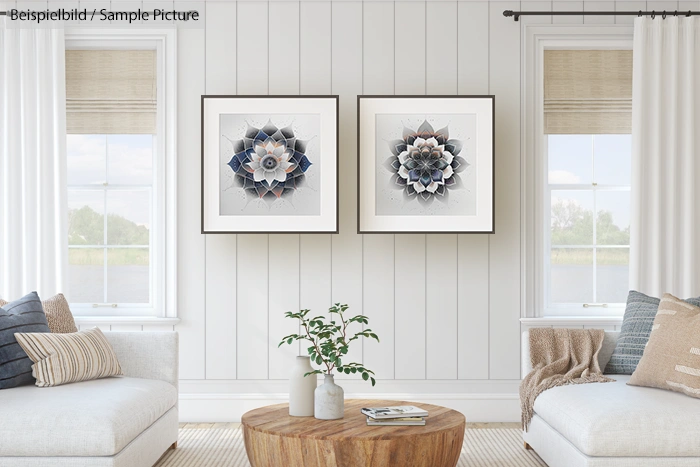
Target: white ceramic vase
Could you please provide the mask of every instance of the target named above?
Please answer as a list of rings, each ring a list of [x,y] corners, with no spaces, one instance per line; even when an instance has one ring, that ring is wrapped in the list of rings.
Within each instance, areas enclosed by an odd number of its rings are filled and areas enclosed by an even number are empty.
[[[316,419],[329,420],[341,419],[344,415],[344,390],[339,386],[335,384],[333,375],[325,374],[323,384],[317,387],[315,391],[315,404],[314,415]]]
[[[310,363],[310,357],[306,356],[297,356],[295,363],[290,376],[290,388],[289,415],[299,417],[309,417],[314,416],[314,394],[317,384],[317,379],[316,375],[303,376],[313,370]]]

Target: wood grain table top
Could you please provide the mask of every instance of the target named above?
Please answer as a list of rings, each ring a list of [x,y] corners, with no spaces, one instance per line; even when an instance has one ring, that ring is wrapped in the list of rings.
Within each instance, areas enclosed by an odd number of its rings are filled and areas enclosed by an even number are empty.
[[[344,419],[335,420],[319,420],[312,417],[291,417],[288,413],[288,404],[281,404],[264,407],[250,411],[244,414],[241,421],[244,429],[281,436],[295,438],[310,438],[322,440],[342,440],[346,439],[387,440],[404,437],[427,435],[464,426],[466,422],[464,415],[459,412],[445,407],[415,402],[355,399],[345,399]],[[425,426],[366,426],[366,416],[360,413],[361,408],[368,407],[399,406],[397,405],[412,405],[427,410],[429,414]]]

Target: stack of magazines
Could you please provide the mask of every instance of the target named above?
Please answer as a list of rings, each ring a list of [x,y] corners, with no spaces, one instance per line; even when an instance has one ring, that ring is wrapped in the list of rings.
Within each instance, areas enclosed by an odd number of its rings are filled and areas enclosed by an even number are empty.
[[[428,415],[428,412],[415,406],[393,406],[391,407],[380,407],[362,408],[361,413],[367,416],[367,426],[422,426],[426,424],[425,419]]]

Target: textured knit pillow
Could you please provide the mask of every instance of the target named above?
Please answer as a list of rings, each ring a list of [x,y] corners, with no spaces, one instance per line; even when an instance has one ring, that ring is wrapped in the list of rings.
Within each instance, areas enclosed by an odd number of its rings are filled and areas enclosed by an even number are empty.
[[[16,338],[33,362],[32,372],[36,380],[36,385],[40,387],[56,386],[69,383],[122,375],[123,373],[113,348],[99,328],[94,328],[75,333],[61,334],[17,333]]]
[[[25,332],[46,333],[50,332],[40,299],[35,291],[21,298],[0,307],[0,390],[35,383],[32,374],[32,362],[15,338],[15,332]]]
[[[68,303],[63,294],[60,293],[50,298],[42,301],[42,305],[49,327],[51,333],[70,333],[78,331]],[[7,302],[0,298],[0,307],[4,306]]]
[[[700,398],[700,308],[668,294],[663,295],[644,354],[629,381],[629,385],[660,388],[683,393],[692,397]]]
[[[604,371],[605,374],[624,374],[631,375],[635,370],[644,352],[659,305],[660,299],[632,290],[629,294],[619,337],[612,355]],[[690,298],[685,301],[696,306],[700,306],[700,298]]]

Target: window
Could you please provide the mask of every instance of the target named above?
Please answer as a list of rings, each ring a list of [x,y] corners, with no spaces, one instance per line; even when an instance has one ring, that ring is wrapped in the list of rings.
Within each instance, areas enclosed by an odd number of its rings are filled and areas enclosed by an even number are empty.
[[[175,274],[170,270],[174,261],[175,202],[174,109],[174,83],[168,80],[166,72],[175,74],[174,51],[168,44],[173,40],[174,32],[124,32],[76,30],[67,35],[66,69],[68,226],[68,297],[75,315],[105,316],[175,317]]]
[[[548,134],[546,140],[548,172],[546,199],[549,229],[546,229],[548,250],[545,260],[547,275],[547,297],[548,310],[569,311],[576,314],[583,313],[582,308],[602,308],[624,304],[628,293],[629,270],[631,148],[631,134],[568,135]]]
[[[68,168],[69,287],[71,303],[97,307],[114,307],[125,306],[152,307],[151,292],[154,273],[151,258],[151,249],[154,221],[154,177],[153,164],[155,135],[142,134],[114,135],[110,134],[90,135],[70,134],[67,140]]]
[[[629,287],[631,156],[632,39],[629,29],[549,27],[533,25],[525,27],[524,82],[524,139],[523,192],[525,212],[523,218],[523,318],[572,317],[622,316]]]

